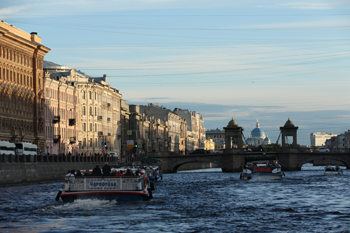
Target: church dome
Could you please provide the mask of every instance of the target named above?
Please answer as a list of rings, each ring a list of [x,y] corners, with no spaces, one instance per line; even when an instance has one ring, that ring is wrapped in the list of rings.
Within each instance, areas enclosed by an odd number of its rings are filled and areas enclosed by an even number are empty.
[[[263,141],[263,144],[271,144],[270,138],[269,140],[267,133],[266,135],[266,137]]]
[[[252,135],[248,135],[248,137],[246,141],[247,144],[250,145],[254,145],[254,139],[250,136]]]
[[[260,138],[265,138],[266,136],[266,135],[264,131],[260,129],[259,123],[257,121],[256,126],[257,127],[252,130],[251,134],[253,138],[257,137]]]

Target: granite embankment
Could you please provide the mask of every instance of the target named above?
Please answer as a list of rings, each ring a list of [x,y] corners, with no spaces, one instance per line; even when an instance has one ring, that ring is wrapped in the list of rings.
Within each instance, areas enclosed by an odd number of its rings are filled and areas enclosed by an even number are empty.
[[[94,157],[72,156],[70,157],[54,156],[46,158],[41,156],[29,158],[21,158],[14,156],[10,156],[2,155],[0,162],[0,185],[9,185],[27,183],[54,181],[63,181],[64,177],[68,170],[77,169],[81,170],[92,169],[98,164],[101,168],[106,161],[112,166],[117,165],[117,161],[116,158],[104,157]]]

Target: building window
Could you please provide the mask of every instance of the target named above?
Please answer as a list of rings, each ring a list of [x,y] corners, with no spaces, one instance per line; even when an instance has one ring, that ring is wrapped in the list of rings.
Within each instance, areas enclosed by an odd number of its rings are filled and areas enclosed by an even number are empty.
[[[86,123],[82,123],[82,131],[85,132],[86,130]]]
[[[86,107],[84,106],[82,106],[82,114],[85,115],[86,115]]]
[[[85,99],[85,91],[82,91],[82,99]]]

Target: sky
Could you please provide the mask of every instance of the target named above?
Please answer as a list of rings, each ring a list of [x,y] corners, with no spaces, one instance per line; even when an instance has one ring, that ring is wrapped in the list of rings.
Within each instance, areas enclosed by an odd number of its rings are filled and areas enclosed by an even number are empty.
[[[242,128],[246,139],[255,126],[257,120],[272,142],[276,142],[280,133],[280,128],[289,118],[298,128],[298,144],[310,145],[310,133],[315,132],[323,132],[339,134],[350,129],[350,100],[349,96],[350,80],[350,0],[311,0],[307,1],[277,0],[218,0],[214,1],[204,0],[73,0],[44,1],[40,0],[0,0],[0,19],[27,32],[37,32],[42,39],[42,44],[51,49],[45,60],[77,69],[96,77],[106,74],[108,82],[121,93],[128,104],[146,105],[151,102],[170,109],[179,108],[195,111],[203,116],[205,129],[223,129],[233,117]]]

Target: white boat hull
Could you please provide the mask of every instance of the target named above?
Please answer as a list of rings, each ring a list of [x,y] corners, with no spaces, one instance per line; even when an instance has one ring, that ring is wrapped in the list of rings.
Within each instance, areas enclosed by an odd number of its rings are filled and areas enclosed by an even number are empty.
[[[341,171],[326,171],[325,170],[324,175],[343,175],[343,172]]]

